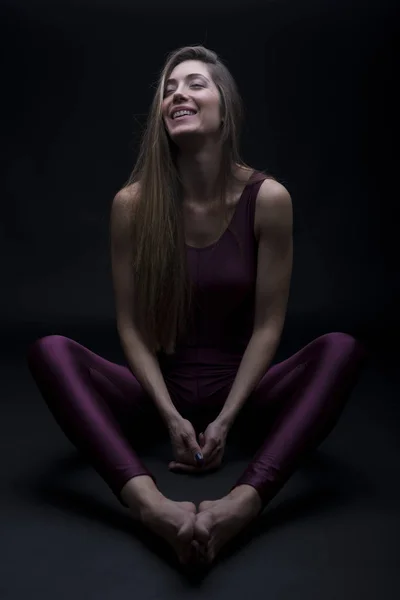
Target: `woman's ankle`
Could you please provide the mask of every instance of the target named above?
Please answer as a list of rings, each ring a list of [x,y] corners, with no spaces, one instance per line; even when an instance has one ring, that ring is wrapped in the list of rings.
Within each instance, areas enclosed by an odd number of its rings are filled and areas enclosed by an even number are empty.
[[[146,475],[139,475],[132,478],[125,484],[120,493],[121,497],[138,518],[142,510],[152,505],[163,498],[163,494],[159,491],[152,478]]]

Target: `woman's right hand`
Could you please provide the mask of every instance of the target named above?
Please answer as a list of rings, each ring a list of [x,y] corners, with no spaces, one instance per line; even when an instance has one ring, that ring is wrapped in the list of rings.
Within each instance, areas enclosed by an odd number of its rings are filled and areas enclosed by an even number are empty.
[[[168,425],[168,429],[174,454],[175,462],[177,463],[199,467],[203,466],[203,457],[201,448],[196,438],[196,433],[191,423],[186,419],[181,417],[171,421]],[[168,465],[170,469],[174,469],[174,461]]]

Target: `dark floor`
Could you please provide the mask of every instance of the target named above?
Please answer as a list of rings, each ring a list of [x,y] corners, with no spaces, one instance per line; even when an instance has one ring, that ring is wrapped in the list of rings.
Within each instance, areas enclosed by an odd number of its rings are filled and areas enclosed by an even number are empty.
[[[96,472],[82,460],[53,420],[32,380],[21,353],[5,356],[1,364],[2,389],[0,427],[2,444],[1,525],[0,599],[4,600],[56,598],[62,600],[133,598],[143,600],[161,598],[205,598],[218,600],[248,597],[278,600],[400,599],[400,572],[399,535],[400,531],[399,442],[399,385],[395,368],[385,368],[384,362],[371,358],[336,428],[313,455],[294,475],[266,509],[254,528],[227,549],[209,572],[199,577],[181,572],[170,550],[153,535],[134,525],[127,511],[118,502]],[[231,459],[223,469],[200,479],[195,476],[171,474],[166,467],[171,458],[168,446],[161,445],[142,457],[156,475],[160,490],[171,499],[198,501],[223,496],[247,464],[247,457],[239,456],[228,446],[226,457]],[[91,349],[112,360],[111,355],[93,341]]]

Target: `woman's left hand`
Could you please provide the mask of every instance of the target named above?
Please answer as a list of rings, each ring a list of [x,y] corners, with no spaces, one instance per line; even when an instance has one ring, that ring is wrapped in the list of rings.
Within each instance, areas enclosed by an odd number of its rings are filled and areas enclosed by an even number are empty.
[[[228,427],[217,420],[209,424],[205,431],[199,435],[199,443],[202,449],[203,461],[199,466],[194,466],[174,461],[169,463],[169,469],[173,471],[182,472],[202,472],[221,467],[222,460],[224,453],[228,431]]]

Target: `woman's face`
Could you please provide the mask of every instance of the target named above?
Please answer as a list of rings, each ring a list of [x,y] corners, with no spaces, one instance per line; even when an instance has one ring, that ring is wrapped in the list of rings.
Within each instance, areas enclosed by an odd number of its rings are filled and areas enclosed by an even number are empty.
[[[165,84],[163,92],[162,114],[165,125],[172,140],[179,144],[179,140],[193,138],[199,135],[214,135],[219,132],[221,123],[220,102],[220,96],[218,90],[211,77],[206,64],[200,61],[189,60],[179,64],[174,68]],[[173,115],[181,107],[185,107],[195,112],[195,114],[177,116]]]

